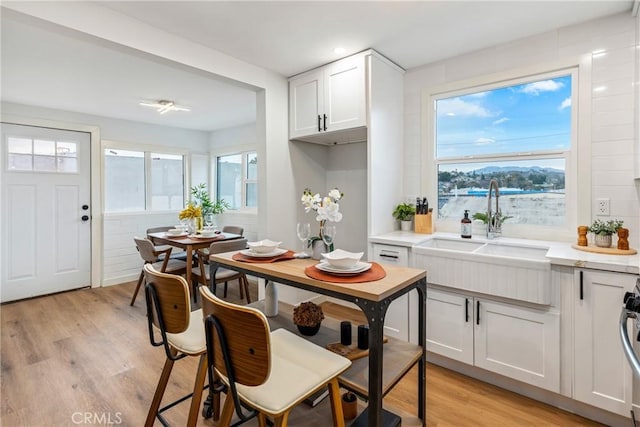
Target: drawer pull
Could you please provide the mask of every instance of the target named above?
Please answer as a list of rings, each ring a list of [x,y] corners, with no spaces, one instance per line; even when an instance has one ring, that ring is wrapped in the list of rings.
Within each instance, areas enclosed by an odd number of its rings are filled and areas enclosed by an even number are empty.
[[[378,256],[385,258],[398,259],[400,258],[398,257],[400,256],[396,255],[382,253]]]

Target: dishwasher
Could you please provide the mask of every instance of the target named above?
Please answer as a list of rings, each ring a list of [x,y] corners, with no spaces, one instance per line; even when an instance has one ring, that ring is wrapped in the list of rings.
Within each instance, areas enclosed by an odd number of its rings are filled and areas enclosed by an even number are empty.
[[[624,296],[623,304],[620,316],[619,331],[624,353],[632,369],[634,375],[640,378],[640,360],[629,337],[628,324],[628,319],[633,319],[633,329],[636,333],[636,340],[640,342],[640,277],[636,282],[635,288],[633,292],[626,292]],[[634,413],[631,409],[631,415],[632,425],[636,427],[636,422]]]

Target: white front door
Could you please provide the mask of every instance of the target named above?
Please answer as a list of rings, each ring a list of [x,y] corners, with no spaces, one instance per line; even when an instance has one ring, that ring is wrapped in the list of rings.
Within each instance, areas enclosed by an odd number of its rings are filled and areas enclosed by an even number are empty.
[[[2,123],[1,240],[0,301],[4,302],[88,286],[91,282],[90,155],[90,134],[88,133]]]

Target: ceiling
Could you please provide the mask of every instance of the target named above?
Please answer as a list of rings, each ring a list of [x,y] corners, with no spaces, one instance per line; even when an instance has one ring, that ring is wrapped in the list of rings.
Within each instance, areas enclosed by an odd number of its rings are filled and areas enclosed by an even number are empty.
[[[302,1],[118,1],[98,2],[103,6],[176,35],[286,76],[290,76],[367,48],[373,48],[406,69],[607,15],[631,10],[633,0],[575,1],[394,1],[324,2]],[[2,100],[176,127],[208,131],[253,122],[255,118],[255,93],[249,88],[185,67],[30,18],[2,8]],[[142,99],[151,100],[168,99],[190,108],[191,112],[174,112],[162,115],[137,105]],[[339,46],[347,51],[338,55],[332,49]]]

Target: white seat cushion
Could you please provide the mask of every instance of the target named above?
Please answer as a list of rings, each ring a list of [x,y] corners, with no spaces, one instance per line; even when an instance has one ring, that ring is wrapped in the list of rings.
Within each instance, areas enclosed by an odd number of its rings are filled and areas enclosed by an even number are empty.
[[[332,379],[348,368],[351,364],[350,360],[310,342],[284,329],[279,329],[271,332],[271,349],[272,361],[270,375],[266,382],[260,386],[250,387],[237,384],[237,388],[239,396],[250,403],[260,411],[270,414],[279,414],[297,404],[301,399]]]
[[[191,315],[189,325],[186,331],[178,334],[167,333],[167,339],[170,345],[185,354],[194,355],[200,354],[206,351],[206,342],[202,310],[200,309],[191,312]]]

